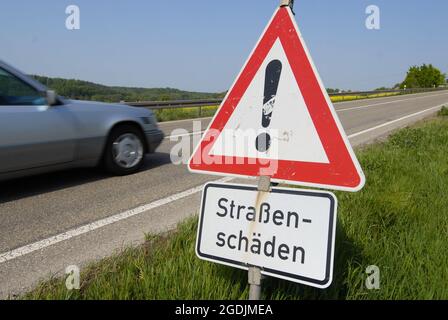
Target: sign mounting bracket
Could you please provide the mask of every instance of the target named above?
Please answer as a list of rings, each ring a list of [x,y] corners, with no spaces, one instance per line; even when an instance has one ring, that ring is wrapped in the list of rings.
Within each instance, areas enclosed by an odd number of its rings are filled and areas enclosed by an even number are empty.
[[[294,10],[293,12],[294,0],[280,0],[280,7],[282,7],[289,6],[291,9],[294,15],[295,15],[295,14]]]

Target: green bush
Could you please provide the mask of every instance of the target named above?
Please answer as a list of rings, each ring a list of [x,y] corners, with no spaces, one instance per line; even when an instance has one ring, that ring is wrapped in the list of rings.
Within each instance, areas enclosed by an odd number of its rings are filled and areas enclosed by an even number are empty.
[[[448,107],[444,106],[443,106],[441,110],[440,110],[438,114],[440,115],[438,116],[448,116]]]

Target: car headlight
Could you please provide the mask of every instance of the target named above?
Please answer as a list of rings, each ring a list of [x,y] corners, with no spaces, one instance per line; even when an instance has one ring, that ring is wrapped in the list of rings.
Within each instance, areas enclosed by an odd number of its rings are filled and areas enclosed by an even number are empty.
[[[150,117],[141,117],[141,119],[145,125],[149,125],[154,123],[152,122]]]
[[[151,125],[157,128],[158,127],[156,118],[154,117],[156,116],[151,116],[147,117],[141,117],[141,119],[144,125]]]

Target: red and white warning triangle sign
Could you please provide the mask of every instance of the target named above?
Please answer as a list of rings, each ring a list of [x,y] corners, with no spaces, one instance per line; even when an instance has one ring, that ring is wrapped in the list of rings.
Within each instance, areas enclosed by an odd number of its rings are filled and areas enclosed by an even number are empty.
[[[190,171],[211,174],[251,177],[268,176],[275,182],[350,191],[358,191],[364,186],[365,178],[331,102],[312,61],[291,11],[290,7],[282,7],[277,10],[250,57],[219,109],[192,156],[188,164]]]

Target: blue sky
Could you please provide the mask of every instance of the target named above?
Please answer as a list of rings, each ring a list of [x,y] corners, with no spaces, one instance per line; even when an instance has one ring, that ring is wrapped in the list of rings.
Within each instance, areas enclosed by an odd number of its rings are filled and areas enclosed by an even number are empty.
[[[171,0],[167,1],[155,0],[69,0],[2,0],[0,15],[0,58],[28,73],[86,80],[111,85],[151,87],[173,87],[187,90],[216,92],[227,90],[240,70],[278,4],[279,0]],[[295,9],[297,20],[325,86],[356,90],[373,89],[382,86],[390,86],[401,81],[410,65],[431,63],[448,73],[448,49],[447,24],[448,0],[296,0]],[[72,4],[79,5],[81,12],[81,30],[69,31],[65,28],[65,8]],[[367,30],[365,9],[371,3],[381,8],[381,30]]]

